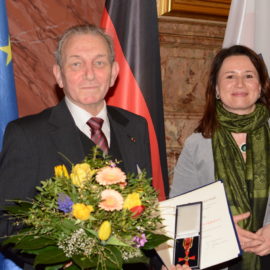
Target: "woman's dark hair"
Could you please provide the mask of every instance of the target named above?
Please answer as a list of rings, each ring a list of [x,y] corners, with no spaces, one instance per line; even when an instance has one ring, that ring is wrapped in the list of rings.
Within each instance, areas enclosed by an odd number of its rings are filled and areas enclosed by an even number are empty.
[[[206,100],[205,110],[202,118],[198,126],[195,130],[195,132],[200,132],[206,138],[210,138],[213,134],[218,125],[216,117],[216,87],[218,74],[225,59],[231,56],[236,56],[243,55],[248,57],[255,67],[258,73],[261,87],[261,95],[257,102],[265,105],[269,110],[270,106],[270,82],[266,66],[261,56],[256,53],[252,50],[247,47],[240,45],[234,45],[234,46],[227,48],[222,49],[218,52],[213,61],[211,67],[206,90],[205,94]]]

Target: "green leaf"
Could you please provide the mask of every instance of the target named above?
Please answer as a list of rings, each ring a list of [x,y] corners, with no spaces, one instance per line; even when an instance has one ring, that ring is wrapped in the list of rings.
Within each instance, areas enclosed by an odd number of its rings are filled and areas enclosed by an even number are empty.
[[[71,232],[73,232],[78,228],[75,224],[73,220],[67,219],[60,219],[56,226],[57,227],[62,231],[68,234]]]
[[[170,239],[172,239],[171,238],[164,235],[151,233],[149,233],[147,234],[147,238],[148,242],[143,246],[143,249],[148,250],[154,249],[156,247]]]
[[[5,209],[9,214],[16,215],[28,215],[29,210],[32,206],[32,203],[27,201],[23,201],[18,200],[14,201],[11,201],[15,203],[15,205],[6,206]]]
[[[45,237],[31,236],[25,236],[20,242],[19,240],[15,246],[16,249],[20,249],[27,250],[27,249],[31,250],[36,249],[40,249],[47,246],[53,245],[56,243],[53,240]]]
[[[79,255],[76,255],[72,257],[72,259],[75,263],[76,264],[81,268],[79,269],[84,269],[96,267],[97,263],[97,257],[93,258],[90,259]],[[70,269],[69,267],[68,269]]]
[[[20,235],[12,235],[14,236],[10,236],[2,242],[2,244],[3,246],[11,243],[16,243],[22,239],[24,237]]]
[[[51,264],[55,264],[63,262],[67,262],[69,259],[67,258],[62,250],[55,246],[50,246],[40,249],[35,259],[34,264],[35,266],[39,264],[44,264],[46,265]]]
[[[110,245],[123,246],[130,246],[126,244],[118,239],[114,236],[112,236],[106,241],[106,245]]]
[[[68,270],[81,270],[81,268],[74,263],[72,265],[66,268]]]
[[[123,262],[122,257],[121,251],[116,247],[114,246],[106,246],[105,253],[105,259],[106,257],[105,263],[107,268],[110,269],[121,269],[122,267]]]
[[[72,265],[65,269],[72,270],[81,270],[81,268],[74,263]]]
[[[98,239],[98,233],[95,231],[90,229],[86,229],[85,227],[85,231],[89,232],[90,234],[97,237]]]
[[[21,250],[22,253],[25,253],[34,255],[38,255],[40,253],[40,249],[30,250],[32,249],[28,249],[24,250]]]
[[[46,266],[45,269],[46,270],[56,270],[63,269],[64,264],[57,264],[55,265]],[[69,268],[68,268],[69,270],[71,269]]]
[[[36,186],[36,189],[41,192],[43,191],[43,188],[39,187],[41,186]]]

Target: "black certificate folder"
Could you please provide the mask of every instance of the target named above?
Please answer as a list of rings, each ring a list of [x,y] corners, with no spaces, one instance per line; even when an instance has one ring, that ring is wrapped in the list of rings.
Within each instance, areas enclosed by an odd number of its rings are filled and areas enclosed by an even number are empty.
[[[201,235],[202,213],[202,202],[195,202],[195,203],[180,205],[176,206],[175,232],[174,247],[174,264],[185,264],[193,268],[200,268],[200,253]]]

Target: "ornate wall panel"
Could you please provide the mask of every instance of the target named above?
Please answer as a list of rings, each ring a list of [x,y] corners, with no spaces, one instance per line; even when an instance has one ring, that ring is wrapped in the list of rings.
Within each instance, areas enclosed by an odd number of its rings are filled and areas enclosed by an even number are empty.
[[[12,48],[15,79],[18,104],[20,116],[36,113],[48,107],[55,105],[62,94],[55,86],[55,80],[52,73],[52,66],[54,63],[54,53],[58,36],[62,34],[64,30],[73,25],[86,22],[99,24],[105,0],[86,1],[84,0],[20,0],[6,0],[8,17]]]
[[[223,22],[200,20],[190,19],[183,19],[172,17],[166,17],[160,16],[159,21],[161,64],[164,104],[166,140],[168,163],[171,181],[173,173],[173,168],[182,149],[186,137],[192,133],[202,115],[205,101],[204,96],[209,67],[215,53],[221,48],[226,24]]]

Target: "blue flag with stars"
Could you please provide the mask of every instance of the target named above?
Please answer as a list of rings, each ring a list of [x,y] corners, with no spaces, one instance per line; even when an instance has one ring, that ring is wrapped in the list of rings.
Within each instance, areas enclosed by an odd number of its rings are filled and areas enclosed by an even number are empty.
[[[4,131],[7,123],[12,120],[17,119],[18,115],[16,95],[13,70],[11,49],[10,40],[8,29],[8,22],[6,13],[6,9],[5,0],[1,0],[0,3],[0,150],[1,152]],[[10,260],[6,258],[0,253],[0,270],[17,270],[21,269],[14,263]]]
[[[9,34],[8,29],[8,22],[7,18],[5,1],[1,0],[0,3],[0,150],[1,152],[4,131],[5,131],[6,124],[12,120],[16,119],[18,117],[18,113],[15,87],[13,70],[12,61],[11,47]]]

